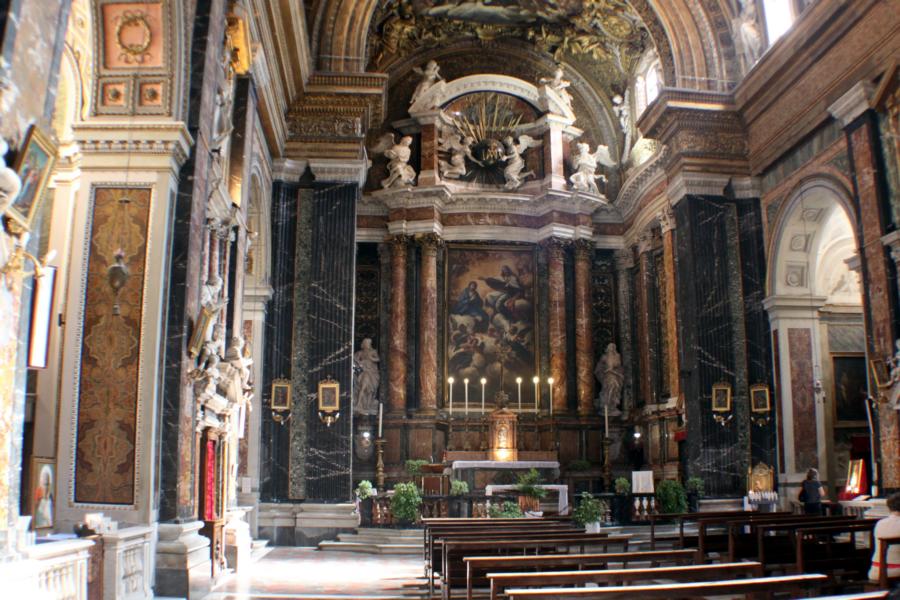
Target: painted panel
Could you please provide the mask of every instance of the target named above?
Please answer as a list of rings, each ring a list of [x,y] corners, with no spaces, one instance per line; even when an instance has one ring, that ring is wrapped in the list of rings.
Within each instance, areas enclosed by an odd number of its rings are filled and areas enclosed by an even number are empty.
[[[818,466],[817,455],[816,411],[813,387],[812,343],[810,330],[805,328],[788,328],[788,346],[793,414],[795,457],[795,468],[799,471]]]

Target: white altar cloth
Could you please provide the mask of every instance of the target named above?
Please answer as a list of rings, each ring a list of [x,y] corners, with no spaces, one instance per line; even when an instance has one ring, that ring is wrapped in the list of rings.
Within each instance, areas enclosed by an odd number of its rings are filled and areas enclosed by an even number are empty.
[[[460,460],[452,462],[452,470],[456,470],[470,468],[493,469],[529,469],[533,468],[540,469],[558,469],[560,465],[558,461],[499,461],[477,460]]]
[[[554,490],[558,492],[558,512],[561,516],[569,514],[568,494],[568,486],[556,484],[542,484],[537,486],[549,490]],[[491,496],[495,492],[513,491],[517,489],[518,485],[486,485],[485,492],[487,496]]]

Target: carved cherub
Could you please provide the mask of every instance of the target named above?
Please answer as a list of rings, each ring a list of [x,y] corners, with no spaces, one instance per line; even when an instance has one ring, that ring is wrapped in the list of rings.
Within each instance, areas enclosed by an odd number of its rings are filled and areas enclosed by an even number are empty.
[[[564,78],[564,71],[562,65],[557,65],[552,77],[544,77],[540,78],[539,83],[548,87],[554,91],[564,103],[567,108],[571,109],[572,101],[572,96],[566,89],[571,86],[571,82]]]
[[[589,144],[582,142],[578,142],[570,161],[574,173],[570,176],[569,180],[574,190],[587,192],[602,195],[595,180],[607,181],[605,176],[596,172],[599,165],[610,167],[617,167],[617,162],[612,158],[606,145],[598,145],[596,150],[591,154]]]
[[[467,174],[467,170],[465,162],[466,158],[479,165],[483,164],[474,157],[472,153],[472,147],[475,142],[474,138],[468,136],[464,136],[450,129],[446,136],[442,136],[438,142],[438,150],[450,153],[450,161],[439,160],[440,177],[448,179],[459,179]]]
[[[382,189],[415,185],[416,172],[414,168],[408,164],[411,157],[411,149],[412,137],[404,136],[397,142],[393,133],[387,133],[380,137],[378,143],[372,149],[373,154],[383,154],[388,160],[388,177],[380,181]]]
[[[422,96],[436,84],[444,80],[439,73],[440,68],[435,60],[429,60],[423,70],[417,67],[412,70],[422,78],[413,92],[410,102],[411,106],[416,103],[418,99]]]
[[[504,169],[504,175],[506,182],[504,187],[508,190],[513,190],[519,188],[524,182],[527,177],[534,176],[534,172],[530,170],[523,173],[525,167],[524,154],[529,148],[534,148],[541,145],[542,141],[523,134],[518,137],[518,144],[512,136],[507,136],[504,140],[505,152],[503,158],[508,163]]]

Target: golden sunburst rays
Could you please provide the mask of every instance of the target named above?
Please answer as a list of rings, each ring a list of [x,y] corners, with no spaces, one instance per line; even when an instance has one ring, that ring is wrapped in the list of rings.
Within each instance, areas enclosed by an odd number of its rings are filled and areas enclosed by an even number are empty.
[[[523,116],[516,108],[512,97],[497,93],[473,94],[456,110],[450,115],[453,125],[464,136],[473,138],[476,143],[488,140],[501,140],[510,135],[515,135],[517,128],[522,120]]]

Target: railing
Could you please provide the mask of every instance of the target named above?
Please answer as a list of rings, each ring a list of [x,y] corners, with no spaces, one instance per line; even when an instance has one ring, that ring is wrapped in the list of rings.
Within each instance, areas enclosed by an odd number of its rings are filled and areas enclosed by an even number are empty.
[[[655,495],[651,493],[637,493],[633,495],[632,522],[638,522],[649,521],[649,516],[657,513],[655,499]]]
[[[517,499],[516,495],[496,494],[489,496],[482,494],[468,494],[463,496],[422,496],[423,501],[419,510],[420,518],[445,518],[450,516],[450,502],[461,500],[468,504],[468,515],[477,518],[488,518],[490,506],[501,504],[505,501],[511,501],[515,503]],[[373,499],[373,509],[372,522],[373,526],[388,527],[398,525],[391,512],[390,504],[391,496],[378,496]]]
[[[35,564],[36,572],[34,581],[35,595],[43,600],[86,600],[88,579],[87,574],[90,549],[94,542],[87,540],[66,540],[35,545],[27,549],[27,555]]]

